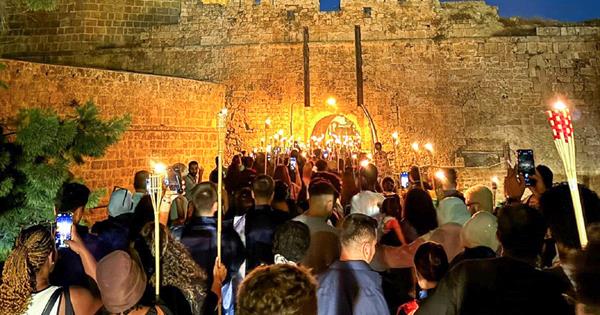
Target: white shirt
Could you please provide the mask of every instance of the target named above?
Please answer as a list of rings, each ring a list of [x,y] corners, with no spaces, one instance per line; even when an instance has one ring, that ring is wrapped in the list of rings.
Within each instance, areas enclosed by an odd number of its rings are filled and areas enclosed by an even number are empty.
[[[382,204],[385,199],[383,194],[370,191],[364,190],[352,197],[351,202],[351,213],[361,213],[373,217],[377,216],[380,212],[379,206]]]
[[[31,301],[25,315],[38,315],[42,313],[48,302],[53,293],[61,287],[58,286],[51,286],[37,293],[32,293]],[[49,314],[53,315],[58,314],[58,310],[60,298],[60,295],[54,304]]]

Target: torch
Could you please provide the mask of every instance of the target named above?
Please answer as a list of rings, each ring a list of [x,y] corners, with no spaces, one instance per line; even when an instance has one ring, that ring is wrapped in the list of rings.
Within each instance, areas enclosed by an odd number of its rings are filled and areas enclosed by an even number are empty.
[[[397,131],[395,131],[392,135],[393,142],[394,156],[394,168],[397,172],[399,165],[399,159],[397,151],[398,141],[399,135]]]
[[[271,119],[269,118],[268,117],[265,121],[264,135],[265,143],[265,155],[264,159],[265,159],[264,163],[265,167],[264,172],[265,176],[267,173],[267,167],[268,163],[267,158],[269,149],[267,148],[269,147],[268,142],[268,136],[267,134],[269,126],[270,128],[271,123]]]
[[[420,185],[423,190],[425,190],[425,189],[422,176],[421,175],[421,170],[418,161],[418,154],[420,149],[419,147],[419,143],[417,142],[413,142],[411,146],[414,152],[415,165],[416,165],[418,172],[419,179],[420,181]]]
[[[217,256],[219,261],[221,261],[221,245],[222,223],[222,201],[223,179],[223,175],[221,171],[218,172],[217,209]],[[224,147],[225,125],[227,114],[227,109],[223,108],[218,114],[218,121],[217,125],[218,131],[218,141],[217,145],[218,151],[218,164],[219,162],[218,169],[221,170],[222,168],[223,155]]]
[[[152,175],[151,173],[147,181],[147,190],[150,197],[154,212],[154,246],[155,268],[155,293],[156,301],[159,301],[160,289],[160,210],[163,194],[163,189],[162,185],[164,176],[166,172],[166,166],[161,163],[155,163]]]
[[[563,101],[559,100],[555,102],[552,110],[547,111],[549,123],[553,132],[554,143],[561,158],[568,181],[574,209],[576,222],[580,241],[582,248],[586,246],[588,242],[585,226],[585,222],[579,193],[576,169],[575,142],[574,130],[572,123],[572,118],[569,109]]]
[[[430,159],[430,165],[434,166],[434,154],[433,145],[429,142],[424,145],[425,150],[429,153]]]

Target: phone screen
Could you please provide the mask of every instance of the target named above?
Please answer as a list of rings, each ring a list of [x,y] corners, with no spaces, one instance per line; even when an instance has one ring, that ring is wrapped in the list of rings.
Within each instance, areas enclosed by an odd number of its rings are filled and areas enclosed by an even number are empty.
[[[57,215],[56,222],[57,224],[55,236],[55,240],[57,247],[62,248],[68,247],[64,241],[71,240],[71,229],[73,222],[73,217],[72,213],[61,213]]]
[[[168,175],[165,179],[165,185],[172,191],[174,191],[180,194],[184,192],[183,191],[181,182],[181,173],[178,167],[174,167],[176,168],[170,168],[168,171]]]
[[[402,188],[405,189],[409,187],[409,176],[408,172],[402,172],[400,176],[400,183]]]
[[[520,174],[522,174],[524,182],[525,182],[526,186],[530,186],[534,184],[533,180],[531,179],[531,175],[535,175],[535,167],[533,154],[533,150],[529,149],[525,150],[517,150],[518,160],[518,170]]]
[[[290,157],[290,168],[292,171],[296,169],[297,163],[297,161],[295,157]]]

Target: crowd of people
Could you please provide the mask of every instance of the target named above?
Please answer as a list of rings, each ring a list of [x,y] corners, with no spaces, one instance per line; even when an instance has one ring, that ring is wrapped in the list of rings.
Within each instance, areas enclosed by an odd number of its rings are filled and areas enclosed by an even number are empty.
[[[504,183],[506,201],[496,206],[492,192],[487,186],[459,187],[457,170],[444,168],[444,179],[426,178],[416,166],[409,170],[409,188],[399,188],[398,179],[381,175],[376,164],[342,161],[334,166],[323,159],[320,149],[308,154],[295,150],[272,162],[263,155],[236,154],[226,168],[215,167],[205,179],[204,169],[196,161],[172,166],[183,172],[179,189],[171,190],[167,184],[161,204],[159,240],[155,239],[154,210],[147,189],[148,172],[141,170],[134,175],[132,191],[116,186],[109,199],[107,219],[90,226],[83,217],[90,190],[80,183],[66,183],[57,198],[57,213],[72,213],[73,227],[66,247],[56,247],[53,222],[23,227],[6,262],[0,279],[0,314],[236,314],[245,315],[296,314],[300,315],[401,314],[600,314],[600,200],[595,192],[581,185],[580,190],[590,242],[584,249],[580,244],[568,184],[554,183],[551,170],[543,165],[537,166],[532,185],[527,187],[516,168],[509,168]],[[160,283],[156,283],[155,256],[160,256]],[[223,173],[223,190],[219,193],[216,179]],[[219,195],[223,204],[222,221],[218,221]],[[222,227],[220,252],[217,239],[219,222]],[[154,294],[159,285],[160,297]]]

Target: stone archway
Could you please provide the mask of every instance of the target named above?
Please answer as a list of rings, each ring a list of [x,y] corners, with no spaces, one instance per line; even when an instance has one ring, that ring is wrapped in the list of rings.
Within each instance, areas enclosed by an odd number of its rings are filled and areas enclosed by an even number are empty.
[[[342,115],[334,114],[321,118],[315,125],[311,134],[310,140],[319,139],[321,144],[326,144],[329,142],[335,143],[336,139],[339,139],[338,145],[351,145],[359,150],[364,147],[362,137],[360,130],[353,121]]]

